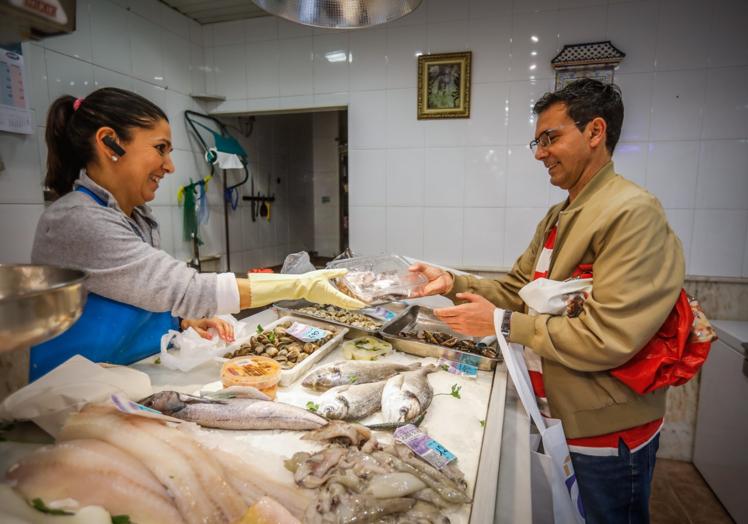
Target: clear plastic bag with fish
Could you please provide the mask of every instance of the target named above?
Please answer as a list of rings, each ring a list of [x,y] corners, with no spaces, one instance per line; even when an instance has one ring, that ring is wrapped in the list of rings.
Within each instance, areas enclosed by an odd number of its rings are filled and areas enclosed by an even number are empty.
[[[408,298],[416,291],[429,283],[427,278],[423,273],[409,271],[410,264],[402,257],[394,255],[373,256],[336,260],[329,263],[327,267],[335,269],[342,268],[349,269],[347,273],[334,282],[341,291],[370,305],[378,305]]]

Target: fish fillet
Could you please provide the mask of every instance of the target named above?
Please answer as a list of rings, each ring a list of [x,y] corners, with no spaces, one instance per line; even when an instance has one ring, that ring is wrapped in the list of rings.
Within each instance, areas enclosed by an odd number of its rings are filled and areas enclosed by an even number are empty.
[[[9,469],[7,478],[18,491],[29,500],[40,498],[48,505],[52,502],[67,499],[77,500],[77,508],[92,505],[102,506],[113,515],[128,515],[132,521],[145,524],[168,522],[179,523],[183,521],[173,501],[161,484],[146,467],[131,456],[102,441],[87,439],[66,441],[52,446],[46,446],[25,457]]]
[[[239,493],[247,504],[256,504],[263,496],[270,495],[293,515],[298,518],[302,517],[307,507],[314,497],[311,491],[280,483],[265,473],[254,467],[235,455],[221,450],[213,450],[216,458],[222,465],[231,484]]]
[[[199,524],[217,522],[230,522],[241,517],[243,509],[237,514],[233,511],[228,512],[213,500],[217,497],[211,491],[226,489],[223,485],[216,486],[204,485],[201,478],[206,476],[196,471],[194,465],[185,455],[194,451],[195,447],[187,446],[180,449],[173,447],[183,445],[183,441],[175,439],[172,444],[162,441],[163,432],[157,431],[156,435],[142,429],[156,426],[179,433],[176,429],[170,428],[157,421],[135,416],[123,415],[110,406],[102,405],[88,405],[80,412],[70,417],[61,431],[60,440],[87,438],[98,439],[109,443],[132,455],[148,468],[159,481],[164,485],[172,496],[185,522]],[[232,487],[226,497],[239,499],[238,495]],[[239,507],[240,501],[228,505]],[[196,464],[199,470],[204,464]]]

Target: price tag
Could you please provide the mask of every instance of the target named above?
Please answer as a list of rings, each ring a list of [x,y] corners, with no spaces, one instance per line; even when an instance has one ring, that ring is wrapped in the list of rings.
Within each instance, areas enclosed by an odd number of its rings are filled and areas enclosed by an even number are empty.
[[[287,330],[288,334],[304,342],[315,342],[324,338],[331,334],[330,332],[323,329],[298,322],[294,322]]]
[[[460,376],[465,376],[471,378],[477,378],[477,373],[478,369],[476,366],[463,362],[456,362],[447,360],[443,358],[439,360],[437,365],[442,369],[452,374]]]
[[[361,313],[374,318],[388,322],[395,318],[397,316],[395,312],[389,310],[382,307],[373,307],[371,308],[366,308],[361,310]]]
[[[442,469],[444,467],[456,458],[452,453],[413,424],[409,424],[395,429],[394,436],[395,440],[402,442],[415,453],[422,458],[438,469]]]

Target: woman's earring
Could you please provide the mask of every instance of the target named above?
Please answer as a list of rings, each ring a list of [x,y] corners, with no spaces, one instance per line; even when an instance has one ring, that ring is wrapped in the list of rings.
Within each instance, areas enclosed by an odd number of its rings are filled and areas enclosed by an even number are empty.
[[[112,155],[111,158],[113,162],[118,162],[119,159],[120,158],[115,155]]]

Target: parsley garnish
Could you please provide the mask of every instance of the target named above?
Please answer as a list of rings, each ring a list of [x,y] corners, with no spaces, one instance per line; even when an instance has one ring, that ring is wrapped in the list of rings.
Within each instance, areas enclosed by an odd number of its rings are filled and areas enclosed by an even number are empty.
[[[458,384],[453,384],[451,387],[451,396],[455,397],[455,398],[459,399],[461,398],[460,394],[461,386],[457,385]]]
[[[73,515],[74,513],[59,509],[48,508],[41,498],[34,498],[31,502],[32,507],[37,510],[44,513],[52,515]]]
[[[451,389],[450,393],[438,393],[433,396],[444,395],[449,395],[455,398],[460,399],[461,399],[460,391],[462,387],[456,384],[451,385]]]
[[[306,404],[306,409],[310,411],[311,412],[316,413],[320,406],[312,401],[308,401]]]

